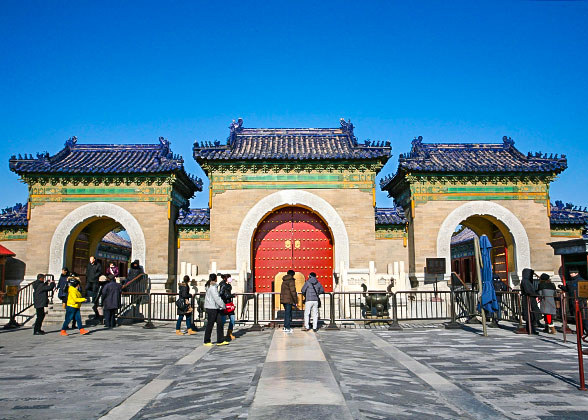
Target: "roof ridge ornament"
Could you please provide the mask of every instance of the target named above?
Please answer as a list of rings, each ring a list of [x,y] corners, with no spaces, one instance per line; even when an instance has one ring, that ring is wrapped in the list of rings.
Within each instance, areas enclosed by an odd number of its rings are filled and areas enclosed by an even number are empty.
[[[346,122],[344,118],[340,118],[340,124],[343,131],[344,132],[350,134],[352,137],[354,134],[354,127],[353,122],[352,124],[349,118]]]
[[[511,137],[505,136],[504,135],[502,139],[505,148],[513,147],[515,142],[514,141]]]
[[[76,136],[72,136],[65,142],[65,146],[68,147],[72,147],[77,144],[77,138]]]

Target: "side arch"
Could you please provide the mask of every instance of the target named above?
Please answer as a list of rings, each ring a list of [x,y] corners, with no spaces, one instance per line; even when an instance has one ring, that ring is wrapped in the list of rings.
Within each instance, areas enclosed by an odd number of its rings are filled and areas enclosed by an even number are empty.
[[[473,201],[464,204],[452,211],[443,222],[439,230],[437,238],[437,257],[446,259],[446,266],[450,267],[451,262],[450,245],[451,237],[457,225],[471,216],[482,215],[492,216],[504,224],[509,230],[513,240],[517,274],[521,275],[523,268],[531,267],[530,254],[530,246],[528,236],[524,227],[517,217],[509,210],[502,206],[494,202],[486,201]]]
[[[67,215],[60,223],[53,234],[50,247],[49,260],[49,273],[57,275],[61,272],[62,265],[65,260],[65,247],[72,231],[80,224],[91,218],[98,217],[109,217],[122,225],[128,233],[131,240],[132,248],[132,253],[131,260],[139,259],[142,265],[146,265],[146,247],[145,238],[141,227],[139,223],[133,215],[122,207],[109,203],[104,202],[88,203],[77,208]]]
[[[349,240],[345,225],[336,210],[324,199],[307,191],[295,190],[286,190],[273,193],[257,202],[249,211],[241,223],[236,243],[236,266],[238,271],[245,262],[249,272],[251,268],[251,242],[254,233],[260,221],[269,213],[275,209],[284,205],[303,206],[311,209],[320,215],[330,228],[333,235],[335,260],[334,270],[338,272],[342,263],[344,263],[345,269],[349,269]]]

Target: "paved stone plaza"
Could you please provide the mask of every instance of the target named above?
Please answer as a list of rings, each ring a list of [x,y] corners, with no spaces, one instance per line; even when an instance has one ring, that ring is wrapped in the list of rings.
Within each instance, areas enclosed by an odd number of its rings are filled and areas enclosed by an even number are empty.
[[[340,419],[455,418],[588,419],[588,394],[577,390],[578,375],[574,342],[562,343],[561,335],[519,336],[506,329],[489,329],[490,338],[483,337],[478,327],[453,330],[419,326],[397,332],[378,328],[305,333],[297,329],[292,335],[268,329],[262,332],[239,331],[237,340],[227,347],[202,347],[202,334],[181,337],[173,334],[173,323],[159,324],[155,330],[145,330],[140,325],[124,326],[112,331],[93,329],[91,335],[62,337],[55,331],[45,336],[33,336],[30,328],[14,331],[0,331],[0,418],[7,419],[140,419],[311,419]]]

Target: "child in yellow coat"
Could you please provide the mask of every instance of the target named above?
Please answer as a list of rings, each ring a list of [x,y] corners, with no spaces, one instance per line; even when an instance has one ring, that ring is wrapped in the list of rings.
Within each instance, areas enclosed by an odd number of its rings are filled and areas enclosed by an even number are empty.
[[[81,304],[87,300],[82,297],[80,290],[79,292],[80,282],[76,277],[71,283],[68,289],[65,320],[60,333],[61,336],[67,336],[66,328],[74,318],[77,326],[80,328],[80,334],[83,335],[90,333],[82,327],[82,322],[80,310]]]

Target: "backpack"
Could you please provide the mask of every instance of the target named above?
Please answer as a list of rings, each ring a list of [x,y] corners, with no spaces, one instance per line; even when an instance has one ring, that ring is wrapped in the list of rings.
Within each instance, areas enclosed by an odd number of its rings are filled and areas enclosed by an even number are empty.
[[[59,298],[63,299],[67,299],[68,295],[68,291],[70,286],[70,283],[68,279],[59,291],[58,296]]]
[[[175,302],[179,312],[182,314],[185,314],[189,312],[190,306],[186,301],[186,299],[180,298],[178,298]]]

